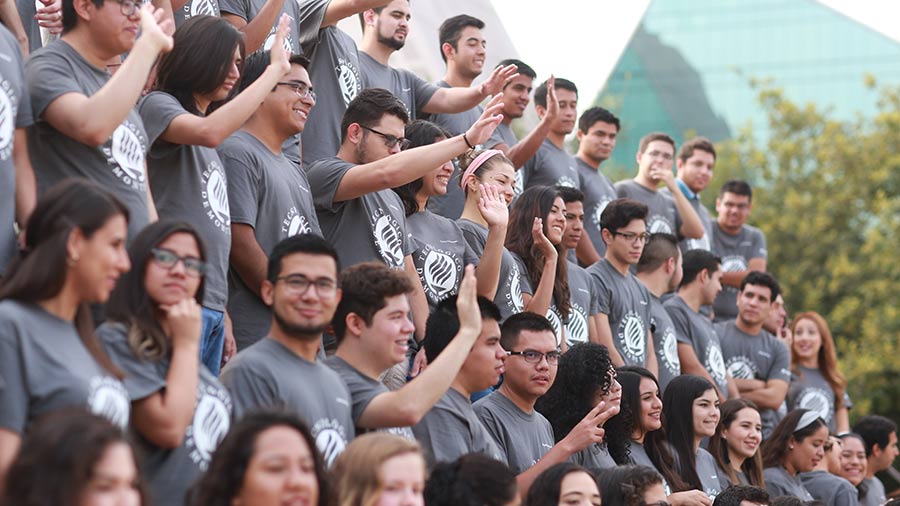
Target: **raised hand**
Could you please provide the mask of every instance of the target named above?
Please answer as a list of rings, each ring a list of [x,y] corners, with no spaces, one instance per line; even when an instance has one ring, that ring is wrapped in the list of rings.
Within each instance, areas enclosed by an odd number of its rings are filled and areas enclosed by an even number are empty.
[[[37,10],[35,17],[40,27],[47,28],[51,34],[58,34],[62,32],[62,4],[61,0],[41,0],[44,6]]]
[[[282,75],[290,71],[290,53],[285,47],[285,40],[289,35],[291,30],[290,21],[290,17],[286,14],[282,14],[279,20],[276,30],[275,39],[270,50],[270,65],[280,69]]]
[[[595,443],[602,443],[605,435],[604,423],[619,412],[619,407],[615,406],[607,406],[605,402],[601,401],[574,427],[565,438],[570,447],[569,449],[574,452],[579,451]]]
[[[474,145],[482,144],[489,139],[491,135],[502,120],[503,116],[500,112],[503,106],[502,101],[503,93],[498,93],[489,101],[479,119],[466,131],[465,135],[469,142]]]
[[[551,121],[557,117],[559,113],[559,105],[555,88],[555,76],[551,75],[547,81],[547,104],[545,117],[546,121]]]
[[[154,45],[157,51],[165,53],[171,50],[174,44],[172,35],[175,29],[174,23],[171,19],[166,19],[164,11],[153,7],[151,3],[145,3],[140,10],[141,40],[145,39],[149,42]]]
[[[458,291],[456,304],[460,323],[459,334],[466,333],[473,337],[477,337],[481,332],[482,328],[482,318],[479,306],[477,300],[477,282],[474,272],[474,265],[466,265],[464,276]]]
[[[491,74],[480,86],[480,91],[483,97],[494,95],[502,91],[506,84],[518,75],[518,69],[516,65],[512,64],[503,67],[495,68]]]
[[[541,218],[535,217],[534,219],[532,231],[533,243],[533,247],[537,249],[543,256],[545,260],[551,261],[550,260],[554,261],[558,258],[558,253],[555,247],[546,236],[543,231],[543,224]]]
[[[509,216],[509,212],[506,201],[500,194],[497,186],[492,184],[480,184],[480,196],[478,206],[479,212],[489,227],[507,227]]]
[[[172,339],[174,347],[185,346],[199,347],[200,339],[200,335],[202,331],[202,315],[201,308],[194,298],[188,297],[172,305],[163,305],[161,308],[165,314],[165,322],[167,323]]]

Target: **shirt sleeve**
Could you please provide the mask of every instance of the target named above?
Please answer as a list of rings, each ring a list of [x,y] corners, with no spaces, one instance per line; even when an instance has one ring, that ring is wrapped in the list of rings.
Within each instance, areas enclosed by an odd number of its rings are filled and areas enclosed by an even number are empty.
[[[434,95],[440,88],[426,81],[414,73],[404,69],[403,70],[410,82],[411,86],[415,87],[416,93],[416,101],[415,108],[421,112]]]
[[[17,69],[19,74],[18,78],[19,82],[18,96],[19,102],[15,122],[15,128],[21,128],[28,127],[34,123],[33,118],[33,114],[31,106],[31,98],[25,81],[24,66],[21,52],[17,51],[14,52],[17,62]],[[18,47],[16,43],[12,47]]]
[[[484,245],[481,241],[481,237],[476,233],[466,228],[461,228],[463,237],[466,241],[469,248],[473,251],[476,256],[480,257],[483,253],[484,249]]]
[[[302,46],[306,45],[317,40],[319,31],[329,4],[331,0],[296,0],[300,14],[300,18],[298,21],[298,38]]]
[[[761,230],[756,229],[755,234],[753,245],[753,249],[750,258],[760,258],[767,259],[767,245],[766,240],[764,235]]]
[[[219,9],[222,14],[229,14],[241,17],[243,19],[248,22],[250,21],[250,6],[248,0],[219,0]]]
[[[501,420],[496,417],[492,410],[488,409],[486,404],[474,404],[473,409],[484,427],[490,436],[499,448],[507,460],[509,459],[507,447],[502,436],[502,431],[498,428],[503,425]]]
[[[681,310],[668,306],[664,306],[672,321],[676,336],[676,341],[679,343],[689,344],[693,346],[693,342],[692,335],[690,331],[690,323],[686,314]]]
[[[467,440],[468,430],[462,427],[458,416],[443,408],[432,408],[421,422],[412,428],[416,438],[431,459],[432,463],[437,462],[452,461],[465,454],[474,446],[473,442]]]
[[[11,321],[2,321],[0,325],[0,407],[0,426],[18,434],[24,433],[28,418],[28,401],[29,397],[24,368],[20,358],[19,348],[17,344],[17,330]]]
[[[767,380],[775,379],[785,381],[789,383],[791,378],[790,361],[790,353],[785,344],[779,341],[776,341],[772,351],[774,359]]]
[[[143,360],[136,356],[134,352],[128,344],[126,330],[123,325],[107,323],[101,326],[97,331],[105,350],[114,364],[122,370],[125,375],[123,383],[131,399],[135,401],[144,399],[164,389],[166,385],[166,378],[160,374],[157,364],[147,360]]]
[[[335,202],[334,197],[343,177],[354,165],[343,161],[332,159],[313,164],[307,172],[307,176],[313,196],[314,203],[317,211],[323,211],[336,212],[343,206],[343,202]]]
[[[611,293],[601,276],[597,273],[591,272],[591,277],[593,288],[596,293],[597,307],[597,313],[600,313],[608,315],[611,310]]]
[[[228,183],[227,188],[232,223],[246,224],[256,228],[260,200],[259,195],[260,177],[259,168],[250,163],[249,154],[238,152],[239,143],[232,145],[223,145],[219,150],[219,155],[225,169]]]
[[[182,107],[176,98],[166,93],[160,92],[153,92],[142,99],[138,105],[138,111],[144,124],[145,129],[148,137],[148,144],[153,145],[175,118],[181,115],[190,113]]]
[[[249,364],[240,363],[224,369],[220,380],[229,391],[234,405],[235,418],[238,419],[259,408],[285,408],[285,403],[279,399],[273,388],[272,383],[265,378]]]
[[[527,269],[524,262],[517,254],[513,254],[514,259],[519,268],[520,274],[520,292],[523,294],[533,295],[534,289]]]
[[[40,118],[48,106],[59,97],[67,93],[85,94],[81,86],[75,79],[76,72],[62,54],[56,51],[45,50],[32,56],[25,68],[25,77],[28,87],[33,115],[34,118]]]

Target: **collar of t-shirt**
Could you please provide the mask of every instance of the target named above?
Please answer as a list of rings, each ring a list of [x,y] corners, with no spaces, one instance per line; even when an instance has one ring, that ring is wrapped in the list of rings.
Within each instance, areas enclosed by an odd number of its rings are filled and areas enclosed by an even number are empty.
[[[699,194],[692,191],[682,179],[676,177],[676,182],[683,194],[690,200],[699,200]]]

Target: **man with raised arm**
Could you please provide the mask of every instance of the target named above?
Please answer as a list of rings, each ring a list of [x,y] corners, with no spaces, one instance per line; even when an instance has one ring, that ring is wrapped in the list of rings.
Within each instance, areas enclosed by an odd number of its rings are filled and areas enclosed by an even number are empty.
[[[587,233],[580,239],[577,249],[578,260],[583,265],[591,265],[602,258],[606,250],[601,231],[600,220],[602,213],[608,203],[617,198],[616,189],[608,177],[601,172],[600,165],[611,156],[620,127],[619,119],[608,110],[598,107],[594,107],[585,111],[579,119],[577,135],[579,142],[578,152],[575,158],[580,180],[580,187],[584,193],[585,229]]]

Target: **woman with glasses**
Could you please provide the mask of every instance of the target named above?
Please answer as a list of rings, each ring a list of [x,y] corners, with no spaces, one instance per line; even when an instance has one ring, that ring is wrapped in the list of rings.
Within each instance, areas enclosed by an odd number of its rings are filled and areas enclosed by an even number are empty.
[[[602,501],[598,484],[588,469],[577,464],[569,462],[554,465],[539,475],[530,488],[523,504],[525,506],[600,506]]]
[[[132,400],[132,425],[136,432],[145,476],[156,504],[182,505],[186,491],[209,464],[212,453],[229,429],[232,406],[229,394],[212,373],[198,361],[202,322],[200,305],[203,299],[205,263],[205,252],[199,235],[189,224],[164,220],[148,226],[134,240],[128,250],[134,266],[117,284],[107,308],[107,320],[97,331],[107,352],[125,374],[125,386]]]
[[[720,405],[720,421],[714,436],[709,439],[707,448],[716,461],[720,480],[725,485],[749,485],[764,488],[765,484],[763,479],[761,454],[759,450],[762,440],[762,421],[757,407],[752,401],[745,399],[731,399]]]
[[[207,247],[209,262],[203,305],[203,331],[200,350],[203,362],[214,374],[218,374],[226,328],[230,326],[225,312],[228,289],[227,275],[231,241],[231,223],[226,174],[215,148],[239,128],[254,112],[267,95],[290,70],[289,55],[285,52],[282,42],[289,32],[289,18],[284,14],[280,21],[268,68],[251,86],[236,94],[241,74],[244,49],[242,35],[223,18],[201,15],[192,18],[178,28],[174,36],[175,48],[160,60],[152,92],[141,101],[139,109],[151,146],[148,158],[149,182],[160,218],[184,220],[194,224]]]
[[[521,287],[524,310],[546,316],[554,326],[558,346],[565,352],[565,324],[568,320],[571,307],[566,259],[561,257],[562,239],[566,228],[565,203],[555,188],[544,186],[537,186],[526,189],[518,198],[511,209],[506,245],[516,261],[522,274]]]
[[[407,226],[417,245],[412,257],[431,310],[442,300],[456,294],[462,279],[465,265],[472,264],[480,266],[476,271],[479,295],[492,299],[496,293],[502,252],[502,240],[505,235],[508,216],[507,206],[494,187],[486,188],[478,208],[481,217],[488,225],[488,238],[480,260],[457,223],[427,209],[428,200],[433,196],[446,194],[453,168],[453,161],[448,161],[423,177],[394,189],[403,203],[407,219]],[[405,135],[409,143],[406,149],[432,144],[451,137],[450,133],[435,124],[417,119],[405,127]]]
[[[824,455],[824,446],[828,439],[828,427],[815,410],[798,409],[788,413],[775,428],[769,438],[764,441],[762,448],[765,486],[771,497],[794,496],[804,501],[814,500],[800,480],[799,473],[812,471]]]
[[[129,213],[124,204],[99,184],[80,179],[68,179],[52,187],[42,196],[28,222],[24,247],[13,260],[0,284],[0,482],[19,448],[23,436],[38,417],[66,408],[83,407],[123,427],[127,424],[130,412],[128,395],[119,379],[122,375],[103,350],[95,335],[90,305],[106,303],[117,280],[131,266],[125,247]]]
[[[601,471],[598,475],[597,481],[602,494],[602,506],[671,506],[667,501],[662,478],[656,470],[650,467],[639,465],[625,465]]]

